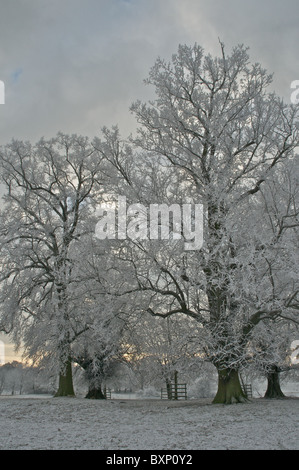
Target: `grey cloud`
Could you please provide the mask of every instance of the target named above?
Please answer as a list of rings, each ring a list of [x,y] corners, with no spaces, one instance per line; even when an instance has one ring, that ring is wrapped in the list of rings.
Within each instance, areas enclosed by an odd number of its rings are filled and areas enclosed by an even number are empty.
[[[14,0],[14,2],[0,2],[0,78],[6,84],[6,104],[0,106],[0,143],[5,143],[13,137],[34,140],[44,135],[51,136],[60,130],[71,133],[75,132],[94,136],[103,125],[119,124],[122,133],[127,133],[135,125],[128,108],[136,98],[146,98],[151,95],[142,82],[158,55],[166,58],[176,51],[179,43],[199,43],[212,53],[218,52],[218,35],[228,48],[241,42],[250,47],[253,60],[259,60],[270,72],[274,72],[278,91],[287,97],[289,84],[292,80],[299,79],[296,68],[296,45],[298,41],[298,1],[254,0],[250,2],[243,0],[137,0],[72,0]]]

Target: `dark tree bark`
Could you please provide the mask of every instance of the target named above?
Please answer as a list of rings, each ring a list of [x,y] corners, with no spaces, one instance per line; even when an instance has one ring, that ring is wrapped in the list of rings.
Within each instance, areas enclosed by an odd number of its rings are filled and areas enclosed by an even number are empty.
[[[90,399],[107,399],[102,389],[102,371],[100,366],[97,370],[93,366],[93,360],[85,354],[84,355],[76,357],[75,361],[84,369],[86,378],[88,382],[88,392],[85,398]]]
[[[65,366],[64,370],[60,372],[59,377],[59,384],[58,389],[55,395],[55,397],[59,397],[70,396],[74,397],[75,395],[73,386],[72,371],[72,366],[71,359],[70,357],[65,365]]]
[[[169,400],[172,400],[172,389],[171,382],[167,377],[166,379],[166,384],[167,396]]]
[[[215,397],[213,401],[214,404],[224,404],[241,403],[247,401],[247,399],[242,389],[237,370],[229,369],[218,369],[218,389]]]
[[[285,398],[285,396],[281,389],[279,376],[280,370],[277,366],[273,366],[267,375],[267,389],[265,393],[264,398]]]
[[[106,397],[104,393],[102,391],[101,387],[96,387],[98,388],[92,387],[94,388],[89,388],[87,395],[86,394],[85,398],[90,399],[106,399]]]

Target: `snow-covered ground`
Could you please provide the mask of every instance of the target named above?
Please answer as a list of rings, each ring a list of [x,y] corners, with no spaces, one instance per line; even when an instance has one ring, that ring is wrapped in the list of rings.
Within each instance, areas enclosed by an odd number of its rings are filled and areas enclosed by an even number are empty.
[[[0,450],[33,449],[58,449],[143,450],[252,449],[299,449],[299,397],[278,400],[267,400],[255,397],[250,403],[230,405],[212,405],[210,399],[203,399],[180,401],[156,400],[152,399],[136,400],[114,399],[105,401],[80,398],[59,398],[30,396],[26,397],[15,396],[9,397],[0,396]]]

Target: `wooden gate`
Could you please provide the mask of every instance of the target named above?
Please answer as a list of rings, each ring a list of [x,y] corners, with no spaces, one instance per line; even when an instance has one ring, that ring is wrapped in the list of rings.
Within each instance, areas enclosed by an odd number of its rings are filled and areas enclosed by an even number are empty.
[[[244,393],[247,398],[252,398],[252,385],[250,384],[242,384],[242,388]]]
[[[165,399],[176,400],[183,399],[187,400],[187,385],[185,384],[170,383],[167,388],[163,389],[162,387],[161,392],[161,399]]]

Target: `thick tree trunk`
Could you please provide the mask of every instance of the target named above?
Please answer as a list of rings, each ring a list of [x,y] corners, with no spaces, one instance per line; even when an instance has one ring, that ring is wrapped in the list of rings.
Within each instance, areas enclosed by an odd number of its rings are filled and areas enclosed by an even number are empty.
[[[237,370],[225,369],[218,369],[218,389],[215,397],[213,401],[214,404],[228,404],[246,402],[247,399],[242,389]]]
[[[75,396],[73,385],[72,371],[72,367],[71,358],[69,358],[66,363],[64,369],[60,372],[59,377],[59,384],[58,389],[55,395],[55,397],[73,396]]]
[[[105,393],[102,391],[102,387],[101,368],[94,368],[93,360],[86,352],[81,356],[76,356],[75,361],[83,368],[85,372],[85,376],[88,382],[88,391],[85,398],[90,399],[106,399]],[[98,366],[102,363],[98,362]]]
[[[89,388],[87,395],[86,394],[85,398],[90,399],[106,399],[106,397],[102,391],[101,387],[91,387],[93,388]]]
[[[282,391],[280,386],[279,373],[279,369],[277,366],[273,366],[269,373],[268,371],[267,378],[267,382],[268,382],[267,387],[266,394],[265,392],[264,398],[284,398],[285,396]]]

